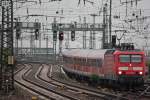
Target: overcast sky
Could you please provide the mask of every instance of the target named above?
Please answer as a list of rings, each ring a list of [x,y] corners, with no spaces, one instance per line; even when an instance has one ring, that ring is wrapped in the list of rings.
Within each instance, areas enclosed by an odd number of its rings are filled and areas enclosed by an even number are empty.
[[[102,23],[102,11],[101,13],[104,4],[107,3],[109,6],[109,0],[88,0],[94,2],[94,4],[92,4],[88,2],[86,2],[85,6],[83,0],[81,0],[80,4],[78,6],[78,0],[63,0],[60,2],[48,2],[51,0],[41,0],[43,4],[39,4],[39,1],[40,0],[32,0],[33,1],[37,1],[38,3],[30,2],[31,3],[19,4],[15,5],[15,8],[20,6],[19,10],[18,8],[17,8],[14,13],[15,17],[20,17],[32,14],[38,14],[50,16],[51,17],[45,18],[47,17],[31,17],[27,18],[25,17],[20,19],[23,21],[30,21],[34,22],[36,20],[44,24],[52,23],[53,19],[53,16],[58,16],[65,17],[60,20],[60,18],[57,18],[57,22],[67,22],[69,23],[74,22],[74,21],[83,23],[83,17],[86,17],[86,22],[91,23],[93,22],[93,18],[89,15],[92,14],[96,14],[101,16],[96,17],[96,22],[98,23]],[[137,7],[134,1],[133,4],[132,6],[130,2],[127,6],[127,17],[126,14],[126,5],[121,5],[120,1],[123,2],[125,2],[126,0],[116,0],[112,0],[112,25],[113,24],[118,27],[119,26],[125,26],[129,27],[130,25],[123,22],[123,20],[132,19],[133,19],[136,17],[131,15],[133,15],[133,13],[141,17],[146,16],[150,16],[150,8],[149,3],[150,5],[150,0],[142,0],[138,2]],[[136,44],[140,47],[142,47],[145,43],[141,37],[143,30],[139,30],[142,31],[138,33],[138,36],[137,36],[133,38],[133,36],[135,36],[135,30],[132,30],[131,28],[130,32],[134,32],[134,34],[129,34],[129,35],[124,41],[136,42],[137,41],[140,39],[142,41],[138,44]],[[135,26],[137,32],[137,27],[144,27],[150,23],[150,21],[148,20],[144,20],[143,22],[141,21],[138,22],[138,24],[136,23],[132,23],[132,26]],[[82,38],[79,38],[80,42],[78,41],[76,41],[78,46],[80,47],[79,44],[82,44]],[[116,15],[121,17],[118,19],[114,19],[113,17]],[[141,16],[140,13],[140,8],[141,10]],[[99,46],[101,44],[98,44],[98,48]],[[128,1],[132,1],[131,0],[127,0]],[[141,26],[138,25],[140,23]],[[112,29],[116,29],[116,27]],[[146,32],[144,33],[147,33],[147,29]],[[58,12],[57,14],[55,13]],[[51,40],[50,43],[52,42]]]

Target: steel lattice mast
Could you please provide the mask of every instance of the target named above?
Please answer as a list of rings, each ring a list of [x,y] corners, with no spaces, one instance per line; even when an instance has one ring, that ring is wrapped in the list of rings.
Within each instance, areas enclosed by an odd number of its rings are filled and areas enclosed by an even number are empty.
[[[1,18],[2,16],[1,21],[2,19],[1,26],[1,33],[0,31],[1,38],[0,42],[1,45],[0,50],[1,48],[0,59],[0,65],[1,63],[0,68],[0,89],[2,92],[3,93],[7,93],[12,90],[14,89],[14,69],[13,52],[13,1],[11,0],[0,0],[1,6],[0,5],[2,13]]]

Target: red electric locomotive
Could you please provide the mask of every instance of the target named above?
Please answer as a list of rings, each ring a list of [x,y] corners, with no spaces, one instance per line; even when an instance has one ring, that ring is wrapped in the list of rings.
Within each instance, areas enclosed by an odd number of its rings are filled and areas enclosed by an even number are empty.
[[[69,49],[64,51],[63,50],[62,56],[63,54],[63,60],[64,62],[63,69],[66,73],[68,76],[77,78],[78,79],[82,79],[86,80],[90,82],[96,83],[102,83],[119,84],[125,84],[123,85],[129,84],[140,85],[144,83],[144,79],[146,71],[145,60],[145,55],[143,51],[137,50],[115,50],[111,49],[105,50],[94,50],[88,49],[90,50],[80,49]]]

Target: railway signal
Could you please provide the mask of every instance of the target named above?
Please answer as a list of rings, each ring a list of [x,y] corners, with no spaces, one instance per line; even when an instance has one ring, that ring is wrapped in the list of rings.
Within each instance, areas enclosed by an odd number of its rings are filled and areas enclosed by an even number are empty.
[[[53,41],[57,41],[57,31],[55,29],[53,32]]]
[[[16,30],[16,39],[20,39],[21,34],[21,30],[22,29],[18,28]]]
[[[21,34],[21,30],[20,25],[19,23],[16,23],[16,38],[17,40],[20,39]],[[17,21],[18,21],[18,20],[17,19]]]
[[[39,29],[35,29],[35,40],[37,40],[39,36]]]
[[[59,39],[61,42],[64,38],[64,34],[61,30],[59,33]]]
[[[75,31],[71,31],[71,40],[74,41],[75,41]]]
[[[116,35],[112,35],[112,47],[115,47],[116,45]]]

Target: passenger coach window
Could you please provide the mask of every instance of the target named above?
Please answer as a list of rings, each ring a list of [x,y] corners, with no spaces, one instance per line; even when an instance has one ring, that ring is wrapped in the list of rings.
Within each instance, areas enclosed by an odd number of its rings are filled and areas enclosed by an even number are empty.
[[[131,55],[131,62],[141,62],[142,58],[141,55]]]
[[[120,62],[130,62],[130,55],[121,55],[119,56]]]
[[[101,59],[97,59],[97,65],[98,67],[102,67],[102,60]]]

